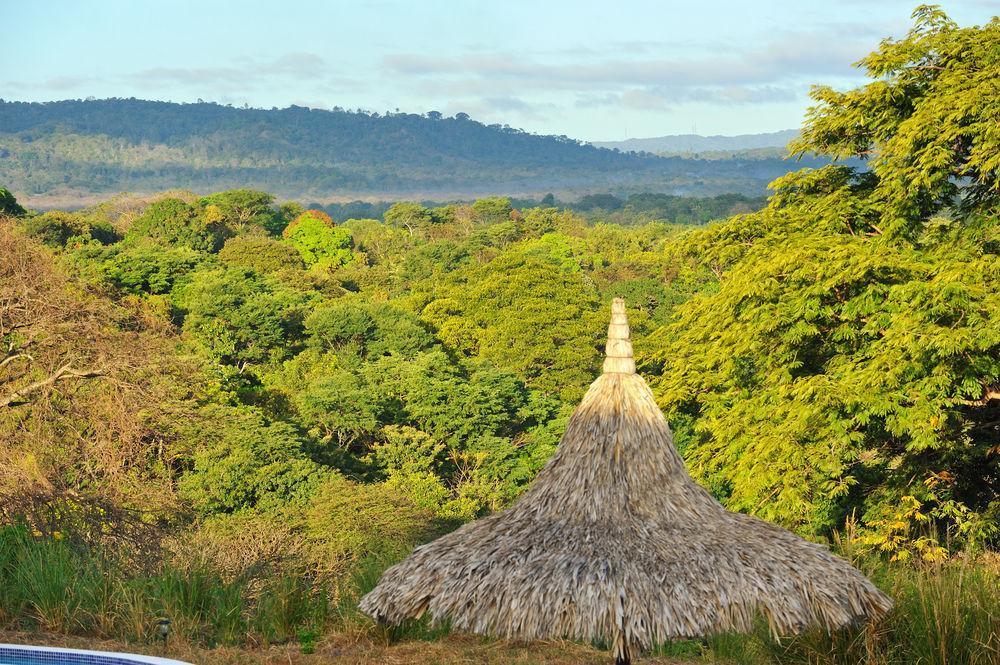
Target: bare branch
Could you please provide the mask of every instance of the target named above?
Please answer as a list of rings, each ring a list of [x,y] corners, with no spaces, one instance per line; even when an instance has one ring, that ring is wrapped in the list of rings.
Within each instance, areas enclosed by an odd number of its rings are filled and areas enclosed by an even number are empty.
[[[972,400],[960,400],[956,403],[967,406],[984,406],[993,400],[1000,400],[1000,386],[991,386],[993,387],[984,386],[984,394],[980,399]]]
[[[2,360],[0,360],[0,369],[6,365],[11,362],[20,358],[24,358],[28,359],[29,363],[34,361],[34,358],[30,354],[24,353],[18,353],[9,355]]]
[[[60,380],[72,378],[81,379],[93,378],[104,375],[102,370],[82,370],[74,369],[69,363],[59,368],[47,377],[27,385],[0,400],[0,408],[19,405],[25,403],[23,398],[30,394],[53,384]]]

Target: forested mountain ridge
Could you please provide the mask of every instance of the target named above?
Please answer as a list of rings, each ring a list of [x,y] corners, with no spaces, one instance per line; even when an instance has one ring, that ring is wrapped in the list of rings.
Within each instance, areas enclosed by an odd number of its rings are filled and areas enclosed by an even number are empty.
[[[498,193],[523,194],[651,191],[687,195],[708,195],[729,192],[763,195],[766,183],[802,165],[817,165],[829,161],[811,157],[797,163],[777,158],[717,161],[625,153],[599,148],[562,136],[539,136],[501,125],[484,125],[463,114],[448,118],[432,112],[425,115],[313,109],[293,106],[285,109],[236,108],[210,103],[179,104],[131,99],[44,102],[0,102],[0,181],[29,204],[33,197],[62,192],[88,193],[149,192],[181,187],[204,193],[228,188],[255,187],[284,197],[328,200],[345,196],[393,198],[468,197]]]
[[[774,132],[726,136],[722,135],[705,136],[694,134],[670,135],[646,138],[634,138],[617,141],[595,141],[590,144],[600,147],[620,150],[666,154],[670,153],[675,154],[726,151],[741,151],[765,148],[783,148],[799,134],[798,130],[791,129]]]

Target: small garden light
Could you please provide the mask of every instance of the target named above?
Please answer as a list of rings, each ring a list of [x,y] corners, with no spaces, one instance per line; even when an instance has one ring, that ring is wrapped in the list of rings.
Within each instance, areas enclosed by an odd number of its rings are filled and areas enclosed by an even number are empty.
[[[165,648],[170,630],[171,620],[166,618],[162,618],[157,621],[156,628],[158,636],[162,639],[164,647]]]

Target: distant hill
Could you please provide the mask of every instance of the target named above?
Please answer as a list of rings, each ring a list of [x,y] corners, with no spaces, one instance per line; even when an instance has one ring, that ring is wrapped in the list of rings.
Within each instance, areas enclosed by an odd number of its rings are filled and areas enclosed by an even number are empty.
[[[620,141],[600,142],[592,142],[595,146],[626,151],[646,152],[664,154],[673,154],[746,151],[764,148],[782,148],[798,135],[798,130],[789,129],[776,132],[727,136],[720,135],[702,136],[694,134],[672,135],[649,138],[637,138]]]
[[[320,110],[294,106],[282,109],[237,108],[210,103],[180,104],[132,99],[45,102],[0,102],[0,183],[30,204],[41,201],[62,206],[77,198],[124,191],[149,192],[181,187],[201,193],[250,186],[285,197],[329,201],[350,199],[455,198],[494,194],[529,195],[553,192],[567,196],[606,192],[622,195],[646,191],[677,195],[711,195],[730,192],[759,196],[769,181],[801,166],[825,163],[817,159],[796,163],[776,159],[696,159],[627,153],[593,146],[562,136],[539,136],[506,126],[482,124],[461,113],[453,117]]]

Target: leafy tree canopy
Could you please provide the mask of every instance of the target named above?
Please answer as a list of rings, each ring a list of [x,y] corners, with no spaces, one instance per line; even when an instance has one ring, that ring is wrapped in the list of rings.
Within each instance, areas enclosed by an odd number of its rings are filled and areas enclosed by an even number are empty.
[[[224,237],[222,224],[206,219],[199,208],[178,198],[165,198],[151,204],[135,222],[125,238],[132,241],[144,239],[163,244],[177,246],[184,246],[200,251],[215,252],[222,248]]]
[[[6,189],[0,187],[0,215],[7,215],[16,217],[25,215],[26,211],[16,200],[13,194]]]
[[[321,211],[310,210],[303,213],[284,229],[282,234],[286,241],[298,250],[308,267],[316,266],[334,268],[347,264],[352,260],[353,239],[350,230],[336,226],[330,217]]]
[[[983,536],[1000,508],[988,487],[1000,474],[989,423],[996,421],[1000,376],[1000,228],[997,215],[996,124],[984,120],[997,101],[990,91],[1000,74],[1000,22],[980,29],[958,29],[937,9],[917,9],[915,28],[905,40],[885,43],[862,63],[877,82],[840,95],[822,87],[799,145],[841,154],[871,153],[871,170],[863,174],[843,165],[803,171],[778,180],[768,208],[693,234],[686,240],[687,253],[715,275],[715,283],[676,308],[676,320],[661,331],[658,355],[664,371],[656,389],[675,420],[692,469],[733,507],[813,531],[830,530],[856,511],[868,525],[881,525],[880,545],[892,549],[898,529],[908,530],[914,514],[898,508],[914,497],[928,515],[951,523],[957,534]]]

